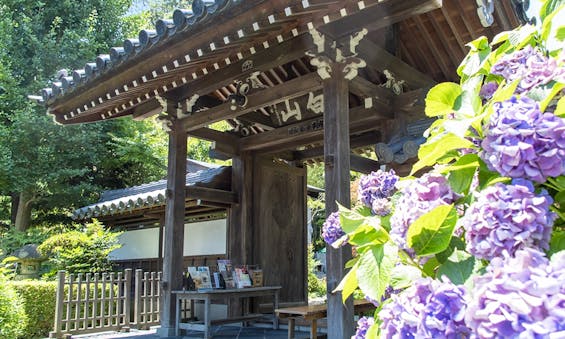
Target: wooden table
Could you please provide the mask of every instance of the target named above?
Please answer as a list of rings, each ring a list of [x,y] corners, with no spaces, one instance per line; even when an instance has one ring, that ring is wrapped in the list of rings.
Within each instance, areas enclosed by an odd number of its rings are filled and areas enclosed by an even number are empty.
[[[257,287],[234,289],[218,289],[202,291],[171,291],[176,297],[177,308],[176,309],[176,336],[180,336],[180,329],[202,331],[204,332],[204,338],[211,338],[211,326],[217,324],[242,322],[260,318],[266,316],[262,314],[250,314],[246,308],[241,316],[223,319],[219,319],[211,320],[211,301],[214,299],[224,299],[232,297],[243,298],[248,298],[264,296],[272,296],[273,300],[273,310],[278,309],[279,299],[279,291],[282,286],[267,286],[263,287]],[[182,300],[189,300],[191,303],[191,314],[194,309],[194,301],[203,301],[204,305],[204,321],[198,321],[181,322],[181,308]],[[273,314],[273,328],[278,330],[278,317]]]
[[[310,338],[313,339],[317,338],[317,319],[327,318],[327,304],[320,304],[318,305],[308,305],[276,309],[275,311],[278,317],[288,319],[288,338],[290,339],[294,338],[295,324],[295,320],[300,318],[310,322]],[[364,300],[354,300],[354,312],[357,313],[367,312],[375,309],[374,305],[368,301]]]

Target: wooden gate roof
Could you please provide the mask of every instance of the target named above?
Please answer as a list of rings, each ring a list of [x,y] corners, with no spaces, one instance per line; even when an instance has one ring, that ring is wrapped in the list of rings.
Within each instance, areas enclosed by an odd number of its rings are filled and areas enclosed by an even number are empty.
[[[63,77],[42,91],[43,101],[57,122],[64,124],[85,123],[127,116],[139,120],[160,113],[168,106],[168,111],[178,111],[190,135],[215,142],[215,151],[220,154],[237,154],[242,151],[274,152],[283,160],[306,162],[321,156],[322,122],[319,105],[321,81],[307,53],[315,51],[316,46],[311,36],[320,32],[339,42],[363,30],[367,34],[357,48],[358,56],[368,64],[350,84],[351,148],[360,148],[381,141],[387,142],[409,123],[423,117],[422,100],[428,88],[441,81],[457,81],[456,68],[466,52],[465,43],[481,35],[492,38],[498,32],[516,27],[519,23],[520,1],[495,0],[490,26],[485,26],[478,14],[483,10],[475,0],[249,0],[195,0],[191,10],[175,10],[172,20],[157,20],[154,31],[142,30],[137,38],[129,39],[67,77]],[[233,127],[228,133],[209,128],[212,123],[225,120]],[[242,94],[242,84],[251,90]]]

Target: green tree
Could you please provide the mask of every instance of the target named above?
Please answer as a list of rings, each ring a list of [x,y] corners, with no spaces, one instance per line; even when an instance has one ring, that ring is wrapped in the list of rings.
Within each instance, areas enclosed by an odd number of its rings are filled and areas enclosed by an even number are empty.
[[[118,188],[160,178],[164,175],[166,166],[166,136],[153,120],[138,122],[124,120],[95,124],[72,126],[62,126],[54,124],[43,108],[34,105],[27,98],[27,94],[33,94],[49,83],[48,79],[59,69],[82,68],[86,61],[93,60],[97,54],[105,53],[110,46],[120,44],[124,37],[133,32],[132,25],[144,20],[143,16],[132,16],[123,21],[123,15],[130,6],[130,0],[104,0],[43,2],[30,0],[5,0],[0,5],[0,195],[12,197],[12,222],[18,230],[25,230],[31,225],[32,211],[65,215],[68,210],[97,199],[95,192],[105,188]]]
[[[65,270],[70,273],[105,272],[112,270],[112,264],[109,259],[109,254],[114,250],[122,246],[118,241],[118,237],[122,232],[113,232],[105,228],[102,223],[95,220],[92,223],[86,224],[84,228],[79,230],[74,230],[54,235],[45,240],[37,249],[43,255],[50,258],[51,270],[47,275],[51,276],[60,270]]]

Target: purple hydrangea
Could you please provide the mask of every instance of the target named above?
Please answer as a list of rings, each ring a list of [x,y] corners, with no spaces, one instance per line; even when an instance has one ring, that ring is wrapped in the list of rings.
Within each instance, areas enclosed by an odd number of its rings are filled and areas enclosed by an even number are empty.
[[[479,193],[476,199],[467,210],[462,220],[462,224],[466,231],[465,236],[468,251],[476,257],[489,260],[496,257],[500,257],[505,252],[513,255],[516,251],[525,247],[533,247],[543,249],[548,249],[553,223],[556,217],[554,213],[550,212],[549,208],[553,201],[546,191],[536,195],[532,183],[522,179],[517,179],[510,185],[498,183],[485,189]]]
[[[469,303],[465,317],[467,325],[472,329],[474,338],[550,338],[550,334],[557,334],[555,338],[565,336],[565,251],[555,254],[551,262],[539,251],[532,249],[525,249],[516,252],[515,257],[507,256],[503,258],[496,258],[492,260],[485,274],[476,278],[473,290],[473,300]]]
[[[522,93],[528,91],[538,85],[542,85],[546,84],[553,79],[562,75],[564,71],[563,67],[558,67],[556,60],[545,56],[530,46],[505,56],[492,66],[491,73],[503,76],[509,83],[517,79],[521,79],[516,91],[518,93]]]
[[[354,336],[352,336],[352,339],[364,339],[366,336],[368,330],[374,323],[374,318],[372,317],[366,317],[364,316],[359,319],[357,323],[357,328],[356,332]]]
[[[379,199],[388,198],[394,194],[395,190],[395,186],[399,179],[399,177],[395,174],[394,170],[386,171],[379,170],[376,172],[372,172],[368,175],[361,177],[358,190],[359,196],[362,203],[366,206],[372,208],[374,199]]]
[[[323,225],[322,230],[322,236],[324,240],[327,244],[331,245],[335,243],[346,235],[346,234],[341,227],[340,221],[339,212],[332,212],[327,218]],[[345,240],[344,242],[339,245],[345,245]]]
[[[464,320],[467,302],[467,295],[463,286],[457,286],[446,280],[442,282],[428,278],[423,278],[418,280],[410,287],[398,295],[393,295],[390,303],[384,305],[379,313],[381,333],[383,338],[459,338],[466,337],[469,333],[469,328],[465,325]]]
[[[485,84],[484,84],[481,89],[479,93],[479,96],[485,100],[490,100],[498,88],[500,86],[495,82],[489,82]]]
[[[435,208],[441,205],[449,205],[460,197],[452,191],[446,178],[440,174],[428,173],[421,177],[408,183],[401,191],[401,195],[395,205],[395,209],[391,217],[390,222],[391,226],[390,235],[393,241],[402,249],[407,249],[406,240],[406,233],[410,225],[421,216],[431,211]]]
[[[376,215],[381,216],[385,216],[389,214],[390,214],[392,208],[392,204],[390,200],[387,198],[377,198],[373,200],[371,208],[372,208],[372,212]]]
[[[555,177],[565,173],[565,120],[550,113],[541,113],[536,102],[526,97],[518,99],[514,97],[509,100],[502,102],[498,102],[493,105],[495,109],[486,128],[485,135],[482,145],[484,151],[481,156],[488,165],[490,169],[498,172],[502,175],[514,178],[524,178],[542,183],[546,181],[547,177]]]

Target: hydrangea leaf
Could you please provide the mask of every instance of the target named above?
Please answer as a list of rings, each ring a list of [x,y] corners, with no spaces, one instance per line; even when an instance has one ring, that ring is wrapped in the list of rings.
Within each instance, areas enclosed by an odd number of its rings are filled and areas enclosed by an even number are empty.
[[[398,265],[394,267],[391,273],[391,277],[390,284],[395,290],[403,289],[411,286],[414,281],[422,277],[422,272],[417,268],[413,266],[403,265]]]
[[[464,241],[460,238],[456,237],[452,237],[450,241],[449,245],[447,249],[439,253],[435,256],[438,260],[438,262],[443,264],[443,263],[447,261],[452,254],[458,249],[461,250],[465,250],[466,245]]]
[[[557,94],[561,92],[564,87],[565,89],[565,84],[556,82],[551,82],[547,88],[546,88],[542,91],[543,95],[539,101],[539,105],[540,111],[544,112],[547,107],[549,104]],[[557,113],[554,114],[558,115]]]
[[[558,41],[562,41],[565,40],[565,26],[561,26],[556,30],[555,37]]]
[[[367,339],[375,339],[380,338],[379,331],[379,325],[376,323],[375,322],[367,331],[365,337]]]
[[[449,167],[449,173],[448,180],[453,191],[459,193],[467,193],[471,185],[476,169],[480,166],[477,154],[467,154],[457,160],[454,165]]]
[[[510,32],[509,33],[509,41],[516,49],[520,49],[531,42],[534,38],[537,31],[536,27],[531,25],[526,25]]]
[[[413,166],[411,174],[412,174],[425,167],[434,165],[440,158],[450,151],[463,148],[471,148],[475,145],[470,141],[464,138],[451,133],[448,133],[442,136],[432,139],[430,139],[420,147],[418,154],[419,161]]]
[[[438,269],[437,274],[438,279],[442,276],[447,276],[453,284],[462,285],[466,283],[469,278],[473,275],[475,266],[475,258],[471,255],[466,252],[459,250],[455,250],[445,263],[441,264]]]
[[[434,86],[428,93],[425,100],[425,112],[427,116],[432,117],[448,114],[455,110],[455,104],[457,99],[462,92],[462,89],[458,83],[446,82]]]
[[[341,291],[342,295],[342,300],[344,301],[356,290],[358,286],[357,275],[357,270],[359,266],[357,262],[346,274],[343,278],[339,284],[331,293],[335,293]]]
[[[361,215],[340,205],[339,208],[340,214],[339,212],[340,224],[342,229],[346,233],[354,232],[357,228],[365,223],[365,218]]]
[[[551,238],[550,243],[549,255],[565,250],[565,232],[563,231],[554,231]]]
[[[357,272],[357,278],[359,286],[365,295],[374,300],[380,300],[384,294],[386,289],[389,285],[391,273],[397,261],[398,255],[398,249],[393,245],[388,243],[383,245],[374,246],[371,250],[366,252],[361,255]]]
[[[561,97],[557,103],[557,106],[554,112],[554,114],[561,117],[565,117],[565,97]]]
[[[380,225],[376,226],[369,225],[367,224],[363,224],[356,229],[355,232],[349,234],[349,244],[361,247],[362,246],[383,244],[389,240],[388,234]]]
[[[554,18],[559,15],[560,11],[564,8],[565,5],[562,4],[557,7],[549,14],[544,19],[542,24],[541,35],[541,39],[545,41],[547,41],[551,35],[551,33],[555,27],[553,24],[557,20],[554,21]]]
[[[432,255],[443,251],[448,248],[452,234],[454,228],[457,220],[457,212],[452,205],[442,205],[423,215],[410,225],[407,231],[407,244],[420,256]]]

